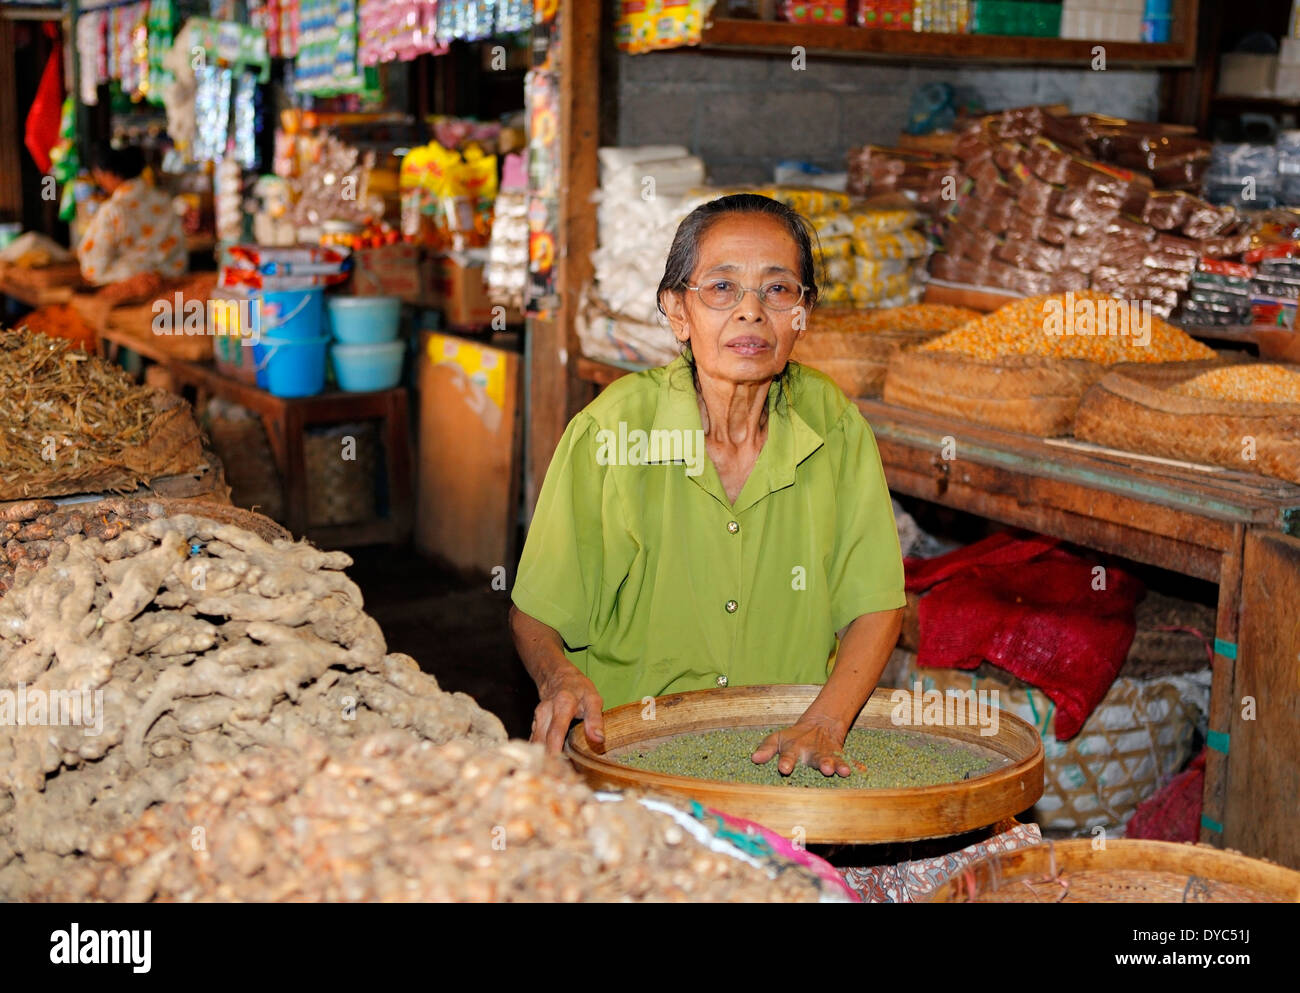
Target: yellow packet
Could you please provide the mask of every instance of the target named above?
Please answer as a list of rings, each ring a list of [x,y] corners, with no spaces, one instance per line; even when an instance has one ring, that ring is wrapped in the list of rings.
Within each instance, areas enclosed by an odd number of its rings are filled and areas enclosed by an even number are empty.
[[[857,255],[870,259],[885,259],[918,258],[929,254],[930,248],[928,240],[919,232],[912,230],[878,233],[868,237],[854,236],[854,248]]]
[[[853,238],[847,235],[840,236],[819,238],[818,243],[820,247],[820,257],[824,260],[839,258],[847,259],[853,255]]]
[[[847,213],[855,234],[868,237],[874,233],[890,232],[897,231],[912,227],[919,219],[919,215],[913,211],[898,209],[877,210],[858,208]]]

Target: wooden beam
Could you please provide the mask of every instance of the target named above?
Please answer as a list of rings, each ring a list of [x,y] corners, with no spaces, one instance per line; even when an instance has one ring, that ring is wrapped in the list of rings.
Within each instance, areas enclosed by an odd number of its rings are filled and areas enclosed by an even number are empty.
[[[10,20],[0,18],[0,134],[5,138],[0,143],[0,220],[22,220],[22,187],[20,154],[21,136],[17,98],[15,27]]]
[[[529,410],[525,514],[530,517],[552,455],[565,427],[586,394],[574,371],[579,352],[576,327],[582,292],[593,276],[590,255],[596,244],[595,209],[589,198],[598,185],[597,150],[599,139],[599,77],[601,0],[570,0],[560,5],[560,25],[561,177],[560,227],[555,276],[560,300],[552,321],[530,320],[528,328],[529,380]]]
[[[808,24],[719,18],[705,25],[700,46],[705,48],[787,53],[799,45],[809,53],[896,62],[940,62],[985,63],[991,65],[1090,65],[1095,57],[1094,47],[1104,47],[1107,68],[1132,67],[1192,66],[1196,53],[1195,24],[1180,16],[1169,43],[1154,43],[879,30],[844,25]],[[1196,5],[1195,0],[1187,0],[1193,19]]]

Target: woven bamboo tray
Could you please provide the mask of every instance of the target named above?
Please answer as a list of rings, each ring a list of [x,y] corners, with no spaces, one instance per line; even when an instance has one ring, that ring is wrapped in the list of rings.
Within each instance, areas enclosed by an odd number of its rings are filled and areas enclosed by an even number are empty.
[[[1074,433],[1079,438],[1112,448],[1215,465],[1242,472],[1258,473],[1300,484],[1300,405],[1283,403],[1251,403],[1188,397],[1170,392],[1168,388],[1187,376],[1157,380],[1128,371],[1107,375],[1087,390],[1076,412]],[[1244,438],[1255,439],[1254,459],[1243,459]]]
[[[163,499],[156,501],[161,504],[168,516],[186,514],[196,517],[209,519],[219,524],[232,525],[254,533],[267,542],[273,542],[278,540],[293,541],[293,536],[288,530],[270,518],[257,512],[226,504],[216,503],[206,498],[199,497],[191,499]]]
[[[815,328],[795,346],[791,358],[826,374],[850,397],[878,396],[882,391],[890,358],[900,351],[932,339],[943,332],[901,331],[857,332],[853,331],[820,331]]]
[[[1104,849],[1095,850],[1090,839],[1078,839],[1044,844],[990,856],[945,883],[931,895],[930,902],[1103,903],[1175,903],[1300,902],[1300,873],[1268,862],[1207,846],[1143,840],[1108,840]]]
[[[1044,753],[1039,735],[1028,723],[1000,711],[997,735],[981,736],[976,726],[938,726],[906,729],[940,737],[984,753],[1002,764],[974,779],[934,786],[892,790],[797,788],[719,782],[651,772],[618,764],[620,750],[652,744],[687,733],[724,728],[761,728],[794,724],[822,689],[814,685],[775,685],[696,691],[656,698],[653,720],[643,719],[644,706],[638,702],[614,708],[604,714],[605,744],[602,754],[591,750],[581,723],[570,732],[564,752],[593,788],[655,791],[693,799],[709,807],[760,823],[785,837],[800,837],[808,843],[874,844],[950,836],[983,827],[1029,808],[1042,794]],[[892,729],[892,690],[877,690],[865,705],[853,727]]]
[[[1011,355],[994,360],[982,360],[961,354],[910,349],[896,353],[890,360],[882,395],[886,403],[957,417],[993,427],[1044,437],[1071,435],[1081,400],[1090,388],[1108,374],[1123,373],[1148,381],[1175,381],[1235,360],[1227,358],[1172,363],[1120,363],[1109,367],[1087,360]]]

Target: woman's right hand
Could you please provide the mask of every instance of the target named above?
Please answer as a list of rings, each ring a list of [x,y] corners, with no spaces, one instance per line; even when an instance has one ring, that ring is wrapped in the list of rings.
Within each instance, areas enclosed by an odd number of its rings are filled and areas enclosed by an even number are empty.
[[[594,747],[602,745],[604,740],[603,719],[603,701],[593,682],[571,665],[569,669],[545,680],[539,688],[540,702],[535,711],[530,741],[544,744],[548,752],[561,752],[572,719],[581,719],[588,742]]]

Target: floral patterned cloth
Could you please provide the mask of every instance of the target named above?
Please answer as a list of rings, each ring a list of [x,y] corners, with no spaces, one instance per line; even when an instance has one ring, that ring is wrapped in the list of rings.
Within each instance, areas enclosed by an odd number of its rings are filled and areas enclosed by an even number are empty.
[[[1020,824],[1011,819],[998,823],[991,838],[945,855],[890,865],[839,869],[846,885],[858,895],[863,902],[874,903],[923,902],[951,877],[970,865],[996,853],[1011,851],[1040,844],[1042,840],[1041,832],[1037,824]]]
[[[78,252],[83,278],[96,286],[120,281],[145,272],[156,272],[165,277],[174,277],[186,273],[187,255],[182,227],[167,195],[153,188],[140,178],[123,182],[106,202],[100,206],[88,224]]]

